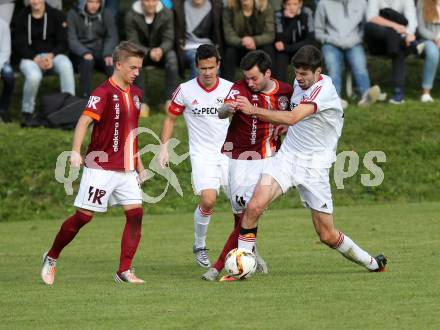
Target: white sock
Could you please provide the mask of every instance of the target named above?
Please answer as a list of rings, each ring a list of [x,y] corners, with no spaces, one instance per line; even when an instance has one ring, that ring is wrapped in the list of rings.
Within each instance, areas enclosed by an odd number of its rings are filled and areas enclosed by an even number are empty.
[[[335,249],[340,252],[343,256],[352,261],[359,264],[364,266],[370,270],[374,270],[379,267],[375,259],[365,251],[357,245],[347,236],[341,232],[337,243]]]
[[[239,234],[238,240],[238,244],[237,248],[240,249],[244,249],[250,252],[253,252],[254,249],[256,244],[256,235],[251,233],[250,233],[242,235],[243,234]]]
[[[198,205],[195,210],[194,215],[194,230],[195,242],[194,244],[196,248],[202,248],[206,246],[206,238],[208,227],[210,220],[212,212],[212,210],[206,211],[201,209],[199,205]]]

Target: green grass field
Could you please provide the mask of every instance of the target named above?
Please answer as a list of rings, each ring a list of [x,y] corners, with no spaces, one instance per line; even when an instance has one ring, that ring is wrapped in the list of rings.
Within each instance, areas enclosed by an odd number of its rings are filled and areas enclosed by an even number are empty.
[[[336,207],[335,217],[339,227],[372,254],[383,252],[389,257],[389,271],[384,273],[369,273],[319,243],[310,223],[308,210],[269,210],[261,221],[259,235],[259,248],[271,268],[268,275],[258,275],[248,280],[234,283],[206,282],[199,279],[203,271],[195,265],[191,251],[193,232],[191,214],[168,215],[145,215],[143,237],[135,263],[137,273],[148,282],[143,286],[117,285],[111,280],[118,262],[120,236],[123,224],[122,217],[97,216],[65,250],[59,262],[56,284],[52,287],[44,286],[39,277],[41,255],[49,246],[61,222],[44,220],[0,223],[0,294],[2,301],[0,312],[0,328],[9,329],[131,328],[136,329],[176,328],[197,329],[305,329],[438,329],[440,325],[439,289],[440,285],[440,249],[438,213],[440,203],[401,204],[349,207]],[[231,227],[232,221],[230,213],[219,213],[214,216],[209,232],[208,240],[212,258],[217,255]]]

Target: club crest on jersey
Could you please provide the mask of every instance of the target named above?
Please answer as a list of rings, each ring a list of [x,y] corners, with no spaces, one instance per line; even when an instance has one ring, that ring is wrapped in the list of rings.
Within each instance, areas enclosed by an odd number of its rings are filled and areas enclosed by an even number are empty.
[[[138,96],[139,95],[134,95],[133,99],[135,107],[138,109],[136,110],[140,110],[140,106],[141,106],[140,100]]]
[[[287,110],[289,105],[289,101],[287,97],[283,95],[284,96],[280,96],[278,100],[278,106],[279,110]]]
[[[98,102],[99,102],[101,98],[98,96],[92,96],[94,95],[90,96],[87,104],[87,108],[90,108],[95,110],[97,109],[96,106]]]
[[[113,94],[113,101],[118,102],[119,100],[119,98],[117,94]]]
[[[258,101],[258,95],[254,94],[252,96],[252,101]]]
[[[238,90],[234,89],[230,90],[230,91],[226,99],[234,100],[236,99],[236,95],[240,94],[240,92]]]

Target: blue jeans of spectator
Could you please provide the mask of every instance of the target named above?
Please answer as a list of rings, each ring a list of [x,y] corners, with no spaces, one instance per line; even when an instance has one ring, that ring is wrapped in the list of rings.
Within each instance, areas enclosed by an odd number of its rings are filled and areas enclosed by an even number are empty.
[[[434,42],[430,40],[425,40],[424,43],[425,47],[424,50],[425,59],[424,61],[423,74],[422,89],[432,89],[435,77],[437,70],[440,54],[440,50]]]
[[[191,49],[189,50],[185,50],[185,61],[188,66],[189,64],[190,72],[190,79],[194,78],[198,75],[198,71],[195,63],[196,51],[196,49]]]
[[[368,73],[365,52],[363,46],[359,44],[351,48],[346,49],[342,49],[329,44],[324,44],[322,47],[322,51],[329,76],[331,77],[335,86],[337,92],[341,97],[342,85],[342,76],[344,64],[344,60],[348,63],[351,72],[354,78],[358,91],[362,97],[371,86],[371,85]]]
[[[67,92],[75,96],[75,84],[73,67],[71,61],[66,55],[58,54],[53,58],[53,68],[47,71],[43,71],[33,60],[27,59],[22,59],[19,67],[25,78],[25,81],[23,89],[22,104],[22,112],[27,113],[33,113],[35,108],[35,101],[42,78],[44,74],[51,74],[55,73],[59,75],[60,81],[61,92]]]
[[[14,77],[14,73],[12,67],[7,63],[6,62],[0,72],[1,78],[3,81],[3,90],[0,99],[0,112],[8,113],[11,99],[13,91],[15,79]]]

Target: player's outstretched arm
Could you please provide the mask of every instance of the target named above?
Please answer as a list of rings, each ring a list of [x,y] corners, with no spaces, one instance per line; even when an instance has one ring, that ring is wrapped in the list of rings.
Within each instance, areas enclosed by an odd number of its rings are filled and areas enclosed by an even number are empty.
[[[82,115],[79,119],[77,124],[75,128],[74,137],[72,147],[72,154],[70,158],[71,166],[74,167],[79,167],[83,163],[81,155],[81,146],[85,136],[87,132],[88,127],[93,120],[90,116]]]
[[[235,102],[227,102],[229,103],[225,103],[219,108],[218,113],[218,117],[221,119],[225,119],[231,116],[235,113],[235,106],[236,106]]]
[[[259,108],[252,105],[247,98],[238,95],[237,100],[237,109],[248,115],[255,116],[260,120],[277,124],[282,124],[291,126],[295,124],[304,118],[314,113],[316,105],[313,103],[307,103],[301,104],[291,111],[269,111],[266,109]]]
[[[159,164],[162,168],[165,168],[166,164],[167,164],[169,159],[168,146],[169,141],[171,138],[173,133],[174,127],[177,117],[176,115],[169,113],[168,112],[166,119],[164,120],[161,137],[161,144],[160,151],[158,156],[158,160]]]

